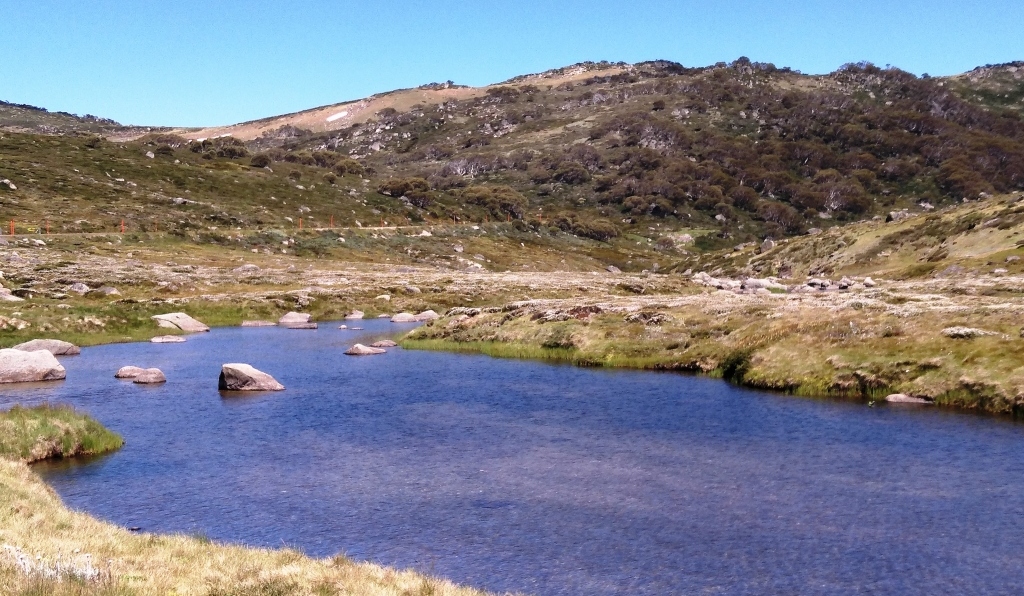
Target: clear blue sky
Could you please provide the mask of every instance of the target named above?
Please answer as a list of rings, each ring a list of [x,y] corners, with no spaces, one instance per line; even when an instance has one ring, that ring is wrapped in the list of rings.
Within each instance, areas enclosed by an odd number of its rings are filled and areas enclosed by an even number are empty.
[[[373,93],[450,79],[462,84],[481,85],[586,60],[637,61],[666,58],[692,67],[732,60],[742,55],[811,73],[827,73],[845,63],[863,60],[934,75],[959,73],[978,65],[1024,59],[1024,0],[862,0],[858,1],[630,0],[404,1],[232,0],[117,1],[0,0],[0,99],[81,114],[89,113],[132,124],[183,125],[227,124],[362,97]]]

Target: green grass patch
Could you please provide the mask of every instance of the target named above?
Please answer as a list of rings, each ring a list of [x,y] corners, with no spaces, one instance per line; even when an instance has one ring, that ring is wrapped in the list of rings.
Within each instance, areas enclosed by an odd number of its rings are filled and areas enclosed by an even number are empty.
[[[0,414],[0,457],[28,462],[40,461],[46,459],[101,454],[116,450],[123,446],[124,440],[87,415],[79,413],[69,406],[42,405],[30,408],[18,406]]]

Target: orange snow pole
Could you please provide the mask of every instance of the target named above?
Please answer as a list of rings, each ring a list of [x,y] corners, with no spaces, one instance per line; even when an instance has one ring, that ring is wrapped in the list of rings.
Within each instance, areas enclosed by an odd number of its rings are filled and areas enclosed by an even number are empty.
[[[329,227],[332,228],[334,227],[334,216],[332,215],[331,214],[330,219]]]
[[[299,229],[301,230],[303,226],[303,223],[302,218],[299,218]]]
[[[15,224],[14,220],[10,220],[10,235],[13,236],[15,235]]]

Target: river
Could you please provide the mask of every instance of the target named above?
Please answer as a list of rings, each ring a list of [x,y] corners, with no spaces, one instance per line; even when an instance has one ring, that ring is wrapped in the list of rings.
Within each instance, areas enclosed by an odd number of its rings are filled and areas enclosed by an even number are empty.
[[[350,345],[396,334],[410,327],[368,319],[365,331],[340,330],[328,323],[316,331],[228,328],[189,337],[186,344],[122,344],[86,348],[80,356],[62,358],[69,377],[59,384],[0,387],[0,406],[47,401],[73,404],[124,436],[127,445],[118,453],[84,462],[62,462],[35,466],[68,505],[120,525],[150,532],[195,533],[217,540],[271,547],[290,546],[319,557],[342,553],[356,559],[415,569],[488,590],[548,594],[802,593],[1011,594],[1024,584],[1024,426],[1007,420],[915,407],[879,406],[796,398],[742,389],[715,380],[665,373],[601,370],[476,356],[391,349],[383,356],[349,357],[341,353]],[[246,362],[274,375],[288,390],[245,397],[223,396],[216,391],[219,366],[226,362]],[[151,388],[113,379],[115,370],[128,364],[163,369],[169,383]]]

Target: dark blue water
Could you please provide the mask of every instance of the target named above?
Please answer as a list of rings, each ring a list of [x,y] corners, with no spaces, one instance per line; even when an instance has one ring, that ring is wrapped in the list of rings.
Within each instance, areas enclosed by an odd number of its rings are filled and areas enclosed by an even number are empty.
[[[807,400],[742,390],[717,381],[669,374],[592,370],[474,356],[392,350],[382,356],[354,358],[341,355],[346,346],[404,328],[387,322],[366,321],[367,331],[258,329],[220,329],[179,344],[124,344],[85,349],[81,356],[64,358],[69,380],[56,385],[0,388],[0,403],[68,402],[92,414],[128,440],[123,451],[88,463],[40,466],[39,470],[69,505],[121,525],[142,527],[144,531],[201,533],[215,539],[264,546],[293,546],[318,557],[343,552],[353,558],[418,569],[491,590],[557,594],[800,593],[949,594],[1018,594],[1024,582],[1024,426],[996,419],[926,410]],[[274,375],[288,390],[259,396],[222,398],[215,386],[223,362],[247,362]],[[162,387],[144,387],[113,379],[115,369],[126,364],[161,367],[170,381]]]

